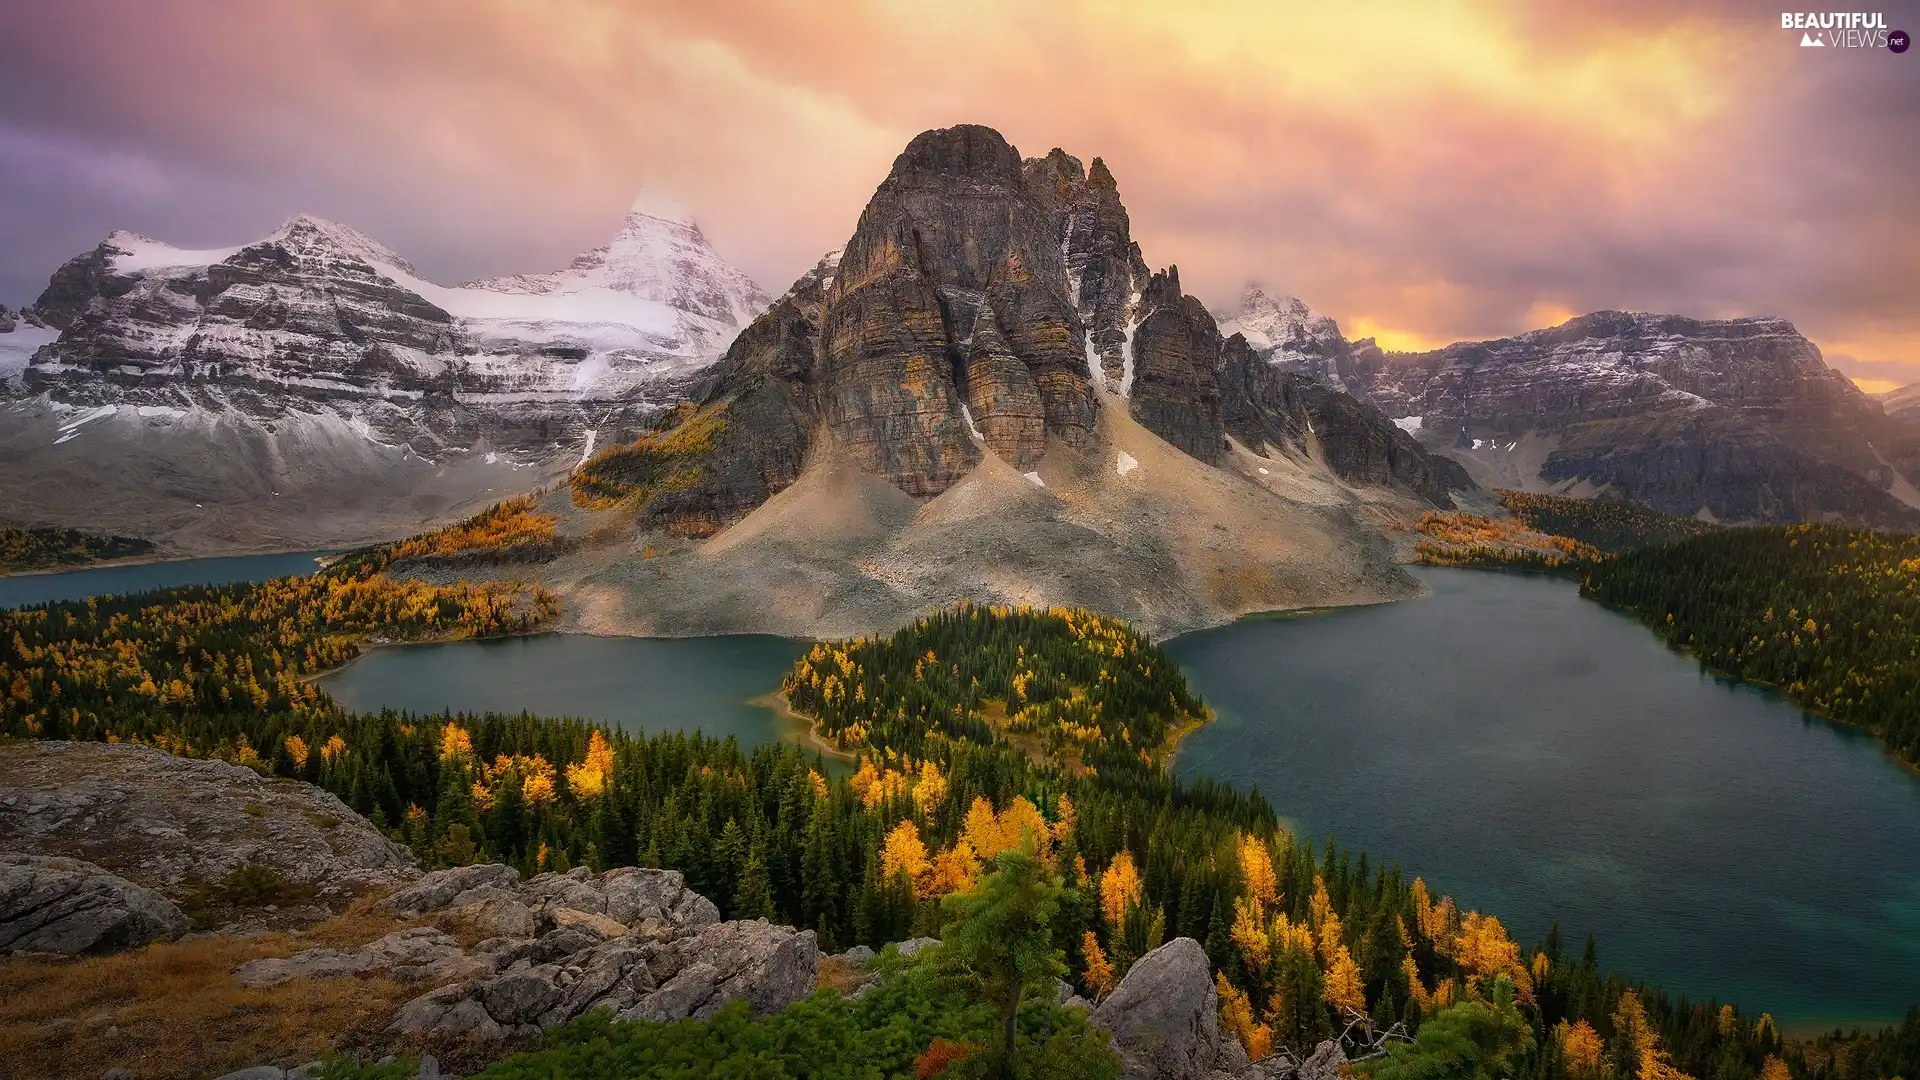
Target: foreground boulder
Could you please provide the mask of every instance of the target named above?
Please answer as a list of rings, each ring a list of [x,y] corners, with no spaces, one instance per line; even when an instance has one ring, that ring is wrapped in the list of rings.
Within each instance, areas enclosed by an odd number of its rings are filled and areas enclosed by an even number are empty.
[[[1236,1039],[1219,1031],[1217,999],[1207,956],[1197,941],[1181,936],[1136,960],[1114,991],[1092,1012],[1092,1023],[1109,1031],[1122,1060],[1125,1080],[1201,1080],[1222,1072],[1230,1076],[1248,1072],[1248,1058]]]
[[[0,855],[0,951],[75,954],[111,953],[177,937],[189,929],[189,920],[167,899],[91,863],[72,859],[11,853]]]
[[[0,748],[0,836],[10,850],[86,860],[177,901],[249,864],[268,866],[286,881],[312,890],[319,900],[344,900],[364,889],[393,887],[419,875],[413,856],[331,794],[304,782],[265,777],[247,768],[217,760],[182,758],[141,744],[50,741],[25,741]]]

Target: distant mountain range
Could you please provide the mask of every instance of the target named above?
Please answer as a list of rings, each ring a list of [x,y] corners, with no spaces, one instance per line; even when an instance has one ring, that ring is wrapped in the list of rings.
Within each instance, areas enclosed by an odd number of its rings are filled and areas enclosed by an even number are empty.
[[[1275,299],[1250,288],[1237,311],[1222,312],[1223,328],[1236,327],[1277,362],[1372,402],[1429,448],[1459,459],[1481,485],[1611,496],[1672,513],[1724,521],[1845,520],[1892,528],[1915,528],[1920,517],[1920,394],[1901,390],[1877,402],[1825,363],[1818,348],[1782,319],[1703,320],[1643,313],[1597,312],[1511,338],[1459,343],[1425,353],[1385,353],[1370,339],[1347,342],[1333,323],[1292,298]]]
[[[1249,287],[1237,307],[1212,312],[1182,289],[1177,268],[1149,269],[1107,165],[1058,151],[1025,160],[992,129],[965,126],[924,133],[897,160],[845,244],[773,301],[714,250],[684,208],[639,198],[613,240],[557,271],[438,286],[381,243],[345,226],[301,214],[255,244],[189,251],[123,231],[57,269],[37,302],[0,324],[0,519],[146,534],[181,552],[352,543],[398,534],[543,482],[663,424],[681,402],[725,412],[700,460],[632,506],[637,527],[702,538],[729,528],[799,481],[813,461],[834,459],[914,500],[937,499],[992,461],[1045,486],[1049,460],[1103,453],[1134,428],[1211,474],[1231,475],[1295,507],[1394,507],[1387,519],[1493,485],[1605,495],[1730,522],[1841,518],[1900,528],[1920,521],[1920,408],[1910,387],[1877,403],[1836,373],[1788,322],[1600,312],[1516,337],[1405,355],[1352,339],[1302,301]],[[1154,475],[1105,469],[1138,488]]]

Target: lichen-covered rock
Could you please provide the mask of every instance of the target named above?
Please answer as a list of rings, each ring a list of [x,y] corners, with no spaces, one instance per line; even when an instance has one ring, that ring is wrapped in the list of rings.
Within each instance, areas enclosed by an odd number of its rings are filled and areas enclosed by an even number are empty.
[[[180,902],[247,863],[271,867],[291,883],[312,887],[322,901],[347,899],[356,891],[405,883],[418,874],[413,857],[331,794],[301,781],[269,778],[247,768],[217,760],[183,758],[143,745],[33,740],[0,747],[0,835],[8,849],[84,859]]]
[[[234,973],[241,985],[257,988],[271,986],[297,978],[335,978],[375,971],[400,983],[434,983],[492,974],[498,964],[483,953],[467,954],[451,936],[426,926],[397,930],[357,950],[316,948],[289,956],[254,960],[240,966]]]
[[[1126,1080],[1201,1080],[1217,1070],[1234,1071],[1245,1069],[1247,1056],[1235,1040],[1218,1029],[1218,1006],[1208,959],[1197,941],[1184,937],[1170,941],[1137,960],[1109,996],[1093,1011],[1092,1022],[1110,1032],[1123,1063]]]
[[[444,869],[426,874],[410,885],[391,893],[380,902],[380,907],[408,914],[419,914],[465,903],[479,903],[508,898],[510,890],[519,884],[520,875],[514,868],[501,864],[483,864]],[[496,890],[489,893],[478,893],[483,889]]]
[[[815,933],[772,924],[763,919],[713,924],[690,937],[678,939],[649,963],[652,972],[660,987],[639,1000],[623,1016],[660,1020],[709,1017],[730,1000],[745,999],[756,1016],[793,1005],[813,989],[820,958]]]
[[[186,917],[167,899],[87,861],[8,853],[0,855],[0,952],[41,952],[73,955],[109,953],[179,936],[191,926]]]

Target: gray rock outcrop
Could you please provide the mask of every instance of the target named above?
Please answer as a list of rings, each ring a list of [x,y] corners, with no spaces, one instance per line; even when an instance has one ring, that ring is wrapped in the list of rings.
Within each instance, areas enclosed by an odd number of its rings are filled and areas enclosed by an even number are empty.
[[[165,897],[85,861],[61,858],[8,853],[0,855],[0,952],[41,952],[73,955],[111,953],[178,936],[189,928],[189,920]]]
[[[1168,942],[1137,960],[1107,998],[1092,1013],[1092,1023],[1110,1032],[1123,1063],[1125,1080],[1202,1080],[1220,1072],[1231,1075],[1248,1071],[1246,1052],[1232,1036],[1219,1031],[1217,998],[1208,959],[1198,941],[1183,937]]]
[[[381,907],[410,917],[435,916],[497,933],[466,950],[444,931],[419,927],[401,930],[357,950],[314,949],[289,957],[250,962],[236,971],[244,985],[268,986],[294,978],[325,978],[377,973],[404,983],[442,983],[405,1004],[389,1025],[394,1032],[436,1039],[496,1040],[532,1034],[599,1007],[626,1018],[663,1021],[710,1017],[729,1001],[745,1000],[757,1015],[783,1009],[812,991],[821,959],[814,933],[758,921],[720,922],[713,903],[688,889],[680,872],[623,867],[597,875],[585,868],[522,879],[511,867],[488,864],[433,872],[382,900]]]
[[[253,770],[221,761],[184,758],[142,745],[34,740],[0,747],[0,849],[83,859],[176,901],[250,863],[271,867],[291,883],[313,888],[319,900],[345,900],[358,891],[403,883],[418,875],[413,857],[328,792],[300,781],[266,778]]]

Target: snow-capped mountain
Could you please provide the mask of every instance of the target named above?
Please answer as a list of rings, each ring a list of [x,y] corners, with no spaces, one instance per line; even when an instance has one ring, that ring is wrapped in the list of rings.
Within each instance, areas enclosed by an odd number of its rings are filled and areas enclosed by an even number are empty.
[[[190,251],[122,230],[57,271],[33,311],[61,334],[20,373],[26,389],[55,407],[128,405],[234,410],[264,422],[291,412],[327,413],[423,453],[468,447],[458,432],[434,432],[450,419],[415,415],[423,402],[484,411],[510,405],[657,407],[677,400],[676,388],[711,362],[767,301],[758,287],[714,252],[690,217],[646,203],[629,215],[612,244],[578,257],[566,271],[444,287],[424,280],[402,256],[350,227],[300,214],[257,243]]]
[[[277,498],[305,482],[336,484],[358,469],[440,468],[480,458],[503,467],[560,468],[582,458],[595,440],[627,439],[661,410],[685,399],[690,387],[768,301],[756,285],[716,253],[688,214],[655,200],[642,200],[608,245],[577,257],[565,271],[444,287],[425,280],[401,255],[351,227],[302,214],[253,244],[189,250],[123,230],[59,268],[20,326],[0,337],[0,399],[13,399],[0,443],[10,483],[0,514],[32,518],[41,495],[57,503],[87,490],[97,470],[128,469],[127,454],[181,458],[169,476],[204,505],[235,485]],[[258,466],[239,481],[205,457],[212,446],[234,451]],[[36,476],[58,489],[35,493]]]
[[[1920,423],[1920,383],[1914,383],[1877,395],[1888,416],[1901,420],[1914,423]]]
[[[1350,343],[1341,333],[1334,319],[1315,311],[1301,300],[1290,296],[1272,296],[1258,284],[1247,284],[1237,308],[1213,312],[1223,336],[1242,335],[1256,354],[1283,370],[1307,375],[1338,389],[1353,391],[1356,387],[1353,359],[1355,349],[1372,350],[1372,338]]]

